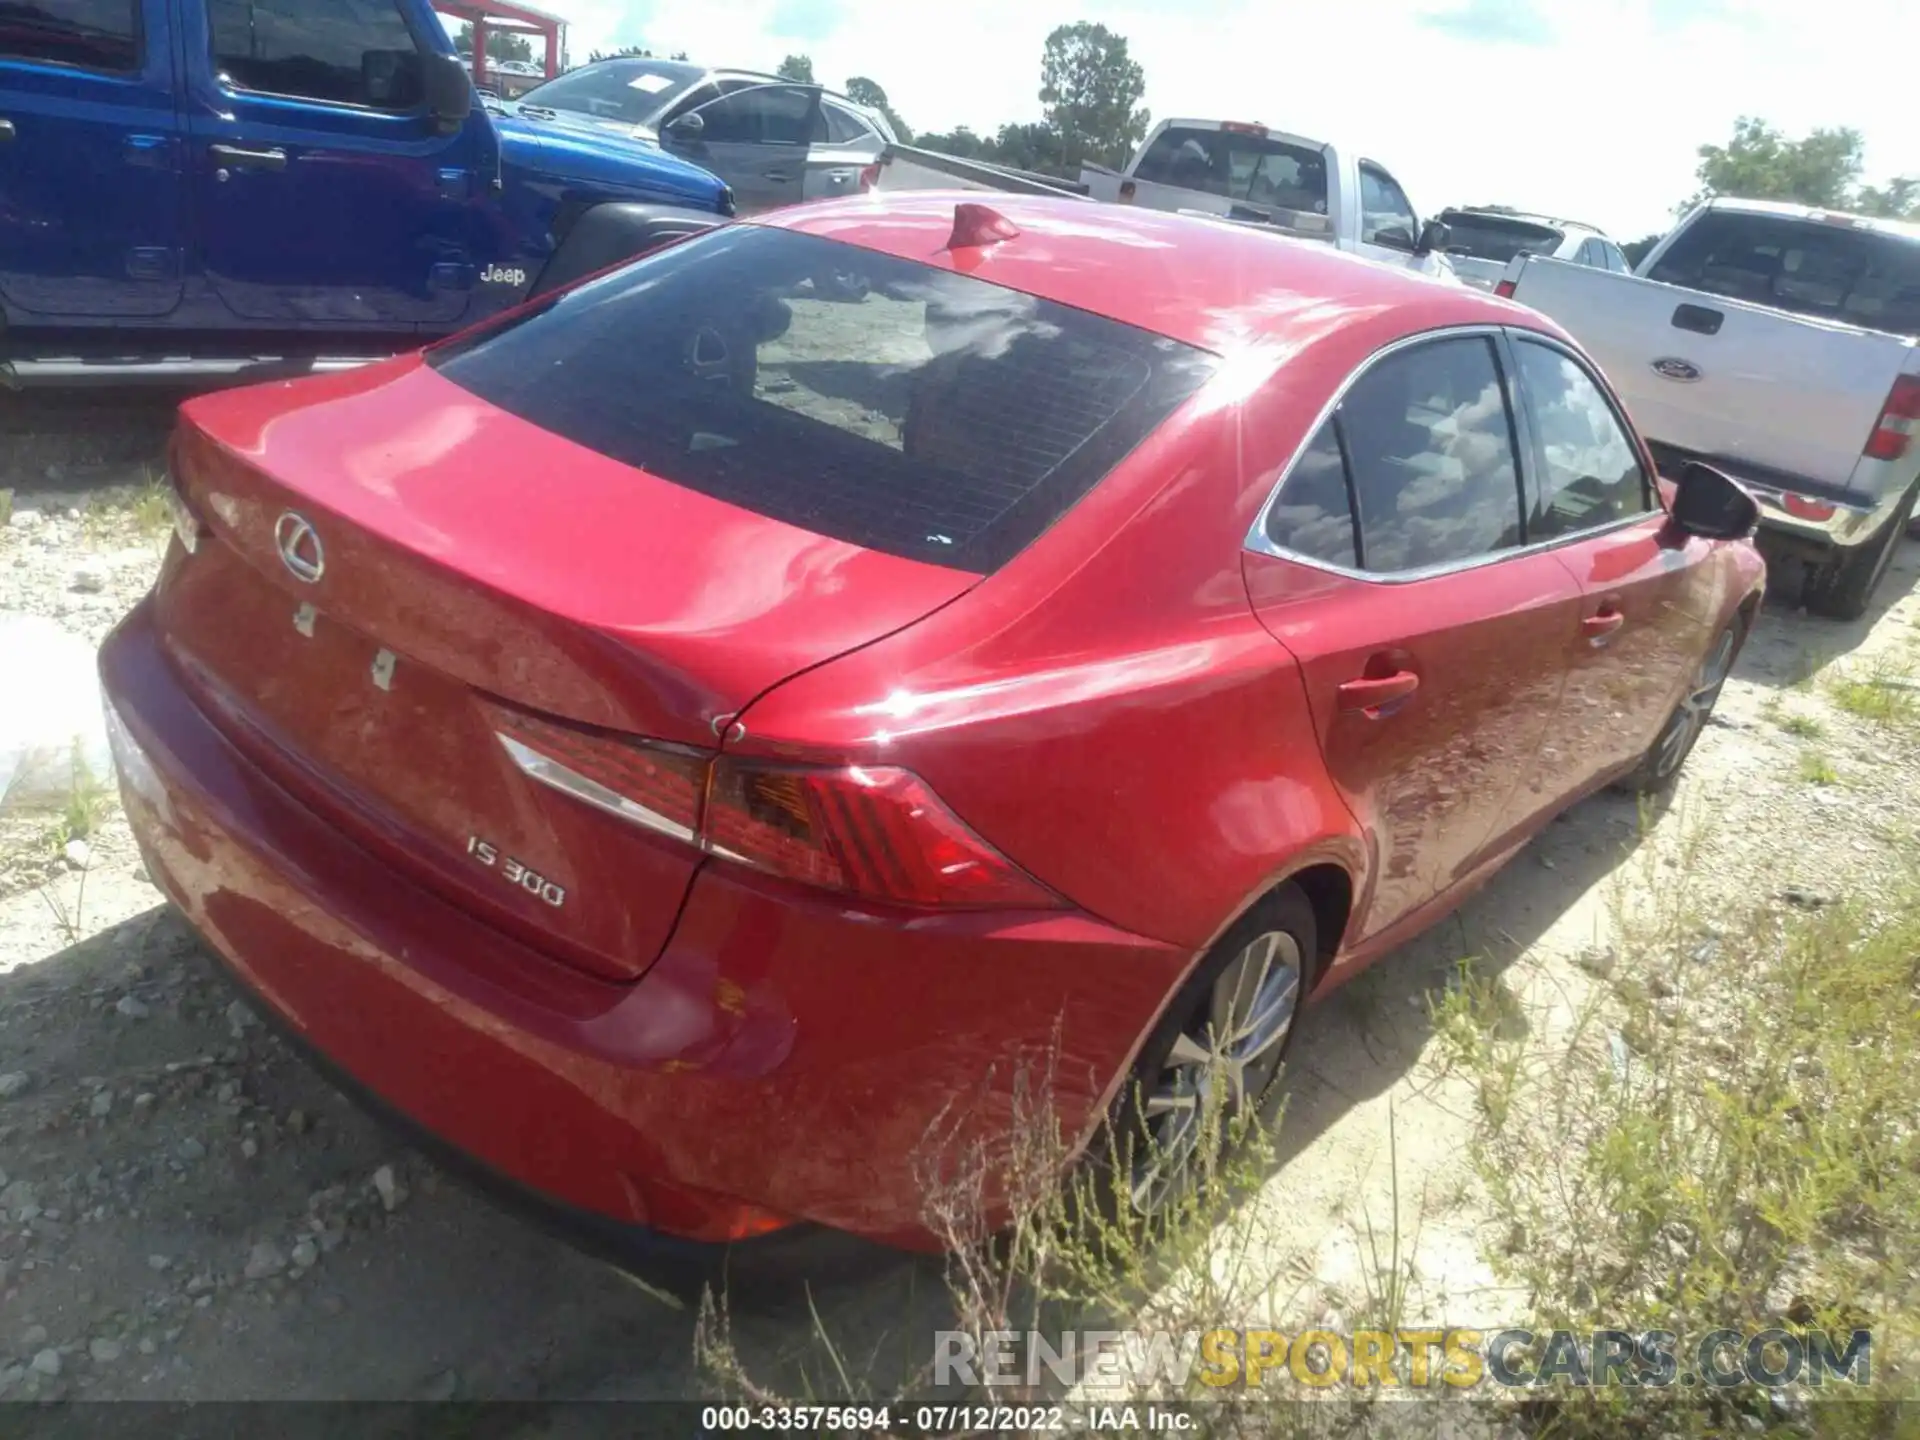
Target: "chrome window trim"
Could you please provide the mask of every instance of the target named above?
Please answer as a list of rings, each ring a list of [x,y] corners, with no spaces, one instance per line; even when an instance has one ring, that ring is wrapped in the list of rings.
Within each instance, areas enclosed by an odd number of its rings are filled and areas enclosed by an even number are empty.
[[[635,825],[692,844],[699,843],[692,829],[628,798],[547,756],[504,733],[496,731],[496,737],[519,769],[534,780]]]
[[[1353,386],[1379,363],[1403,351],[1444,340],[1481,337],[1500,345],[1502,341],[1536,340],[1573,358],[1593,378],[1591,371],[1575,352],[1551,335],[1521,327],[1480,323],[1437,328],[1398,338],[1374,352],[1356,366],[1314,418],[1282,468],[1280,476],[1260,506],[1243,543],[1243,549],[1364,583],[1395,585],[1427,580],[1535,555],[1624,529],[1665,513],[1642,446],[1635,446],[1654,504],[1646,511],[1534,543],[1414,569],[1388,572],[1367,571],[1310,556],[1274,543],[1267,534],[1267,520],[1312,440],[1343,403]],[[1531,439],[1516,377],[1506,374],[1503,363],[1501,373],[1508,404],[1515,409],[1523,443],[1530,449]],[[1533,464],[1531,454],[1515,455],[1523,499]],[[1631,441],[1637,435],[1621,418],[1610,391],[1602,384],[1599,389]]]

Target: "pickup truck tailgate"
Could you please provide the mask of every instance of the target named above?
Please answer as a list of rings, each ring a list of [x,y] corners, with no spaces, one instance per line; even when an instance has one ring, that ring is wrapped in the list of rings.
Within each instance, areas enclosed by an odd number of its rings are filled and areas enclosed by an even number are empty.
[[[1913,355],[1913,343],[1900,337],[1782,312],[1632,276],[1541,258],[1527,259],[1512,297],[1560,322],[1600,363],[1645,437],[1672,447],[1840,487],[1848,485],[1896,378]]]

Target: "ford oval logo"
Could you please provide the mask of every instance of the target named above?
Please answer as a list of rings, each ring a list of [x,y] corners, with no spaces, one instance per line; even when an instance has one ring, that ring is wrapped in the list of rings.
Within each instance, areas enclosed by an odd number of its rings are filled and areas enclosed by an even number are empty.
[[[275,542],[282,562],[294,577],[309,584],[318,582],[325,570],[324,548],[312,523],[298,513],[287,511],[280,516],[275,527]]]
[[[1679,382],[1694,382],[1702,378],[1702,373],[1698,367],[1686,360],[1676,357],[1663,357],[1652,361],[1652,367],[1656,373],[1667,379]]]

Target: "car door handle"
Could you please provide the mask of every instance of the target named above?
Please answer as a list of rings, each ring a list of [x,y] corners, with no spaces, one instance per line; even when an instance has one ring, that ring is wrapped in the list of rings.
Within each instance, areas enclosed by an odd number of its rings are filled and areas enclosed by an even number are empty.
[[[792,177],[791,173],[783,170],[771,170],[764,173],[764,179],[777,183],[787,183],[791,181]]]
[[[10,142],[16,138],[16,131],[14,123],[10,119],[0,118],[0,142]]]
[[[1605,610],[1581,620],[1581,634],[1595,645],[1602,644],[1625,624],[1625,616],[1617,610]]]
[[[1358,678],[1339,684],[1337,691],[1339,709],[1343,712],[1361,712],[1377,719],[1382,709],[1412,696],[1419,689],[1420,677],[1410,670],[1400,670],[1388,676]]]
[[[224,167],[277,171],[286,170],[288,158],[285,151],[277,147],[265,150],[255,150],[222,144],[214,144],[209,147],[209,156]]]

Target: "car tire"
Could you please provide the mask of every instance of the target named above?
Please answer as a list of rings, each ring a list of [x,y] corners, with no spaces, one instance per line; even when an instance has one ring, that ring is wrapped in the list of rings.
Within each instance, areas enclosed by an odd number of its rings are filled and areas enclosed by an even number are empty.
[[[1832,562],[1808,572],[1803,592],[1803,602],[1808,611],[1824,617],[1846,621],[1857,620],[1865,614],[1908,529],[1920,487],[1909,489],[1895,513],[1868,539],[1841,552]]]
[[[1670,714],[1654,742],[1633,771],[1616,788],[1643,795],[1657,796],[1671,789],[1711,715],[1714,706],[1739,653],[1744,636],[1745,622],[1736,619],[1723,629],[1703,657],[1683,697]]]
[[[1267,1124],[1266,1109],[1294,1034],[1300,1006],[1312,980],[1318,940],[1316,916],[1304,891],[1289,882],[1265,898],[1229,930],[1194,967],[1136,1058],[1094,1159],[1103,1185],[1099,1202],[1111,1212],[1130,1205],[1136,1217],[1150,1221],[1168,1213],[1229,1148],[1230,1133],[1246,1134],[1236,1122]],[[1227,1043],[1216,1048],[1211,1042],[1223,1017]],[[1219,1103],[1210,1100],[1216,1082],[1232,1087]]]

